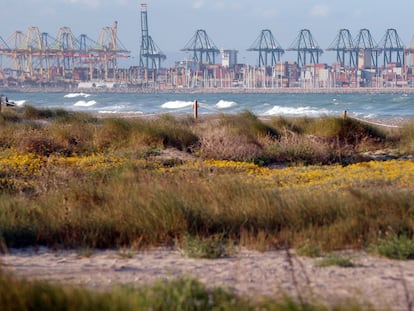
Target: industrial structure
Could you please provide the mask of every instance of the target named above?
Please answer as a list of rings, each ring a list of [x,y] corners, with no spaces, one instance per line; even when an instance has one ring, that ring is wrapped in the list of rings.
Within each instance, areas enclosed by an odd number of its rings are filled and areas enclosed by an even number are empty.
[[[117,59],[129,57],[129,52],[117,38],[117,22],[111,27],[103,27],[97,42],[83,34],[76,38],[69,27],[60,27],[55,38],[45,32],[40,32],[39,27],[29,27],[25,33],[17,31],[6,40],[0,39],[0,57],[4,57],[11,62],[10,66],[1,68],[2,79],[6,77],[11,81],[22,81],[36,83],[58,84],[75,80],[80,81],[99,79],[101,80],[114,81],[119,79],[117,64]]]
[[[384,67],[385,67],[392,63],[395,63],[400,66],[404,66],[406,62],[405,60],[404,47],[402,40],[399,36],[396,29],[391,28],[387,29],[386,33],[383,38],[380,42],[379,47],[381,48],[384,55],[384,59],[383,63]]]
[[[327,51],[336,51],[336,59],[338,63],[339,63],[341,67],[355,68],[357,63],[357,50],[355,49],[353,40],[350,31],[347,29],[341,29],[338,34],[334,40],[328,48]]]
[[[147,4],[141,4],[141,34],[140,57],[140,67],[144,68],[148,70],[155,70],[161,68],[161,61],[166,59],[166,55],[159,49],[149,34],[148,21],[147,8]]]
[[[381,50],[375,42],[368,29],[361,29],[358,34],[355,40],[355,48],[358,53],[357,64],[357,68],[368,69],[374,69],[378,68],[378,60],[379,54]]]
[[[377,45],[368,28],[361,29],[354,38],[348,29],[340,29],[335,38],[325,51],[336,53],[336,62],[330,64],[320,63],[320,57],[324,51],[316,41],[309,29],[301,29],[290,47],[285,50],[275,38],[270,29],[263,29],[247,51],[257,53],[257,61],[255,65],[243,64],[238,63],[238,50],[225,48],[219,49],[204,29],[198,29],[181,51],[188,53],[185,59],[168,68],[161,66],[166,56],[158,47],[150,35],[148,19],[148,8],[146,4],[140,4],[140,42],[139,61],[136,65],[125,68],[119,68],[117,60],[129,57],[130,53],[118,39],[118,23],[102,28],[99,37],[95,40],[84,34],[76,37],[69,27],[61,27],[54,37],[46,32],[41,32],[37,26],[29,27],[26,32],[17,31],[7,38],[0,37],[0,86],[67,86],[97,87],[98,85],[137,88],[173,89],[178,88],[273,88],[296,87],[304,88],[371,87],[413,87],[414,39],[407,48],[395,29],[389,27]],[[296,52],[296,59],[282,61],[282,56],[287,51]],[[221,64],[217,62],[217,56],[221,53]]]
[[[220,51],[209,37],[206,31],[202,29],[198,29],[194,35],[181,51],[188,52],[192,52],[193,56],[193,60],[197,63],[201,64],[205,63],[210,64],[215,64],[216,57],[220,52]]]
[[[255,51],[259,53],[258,62],[259,67],[265,66],[273,66],[281,60],[281,56],[285,52],[281,46],[277,41],[269,29],[264,29],[266,30],[262,30],[259,36],[252,45],[247,51]],[[270,57],[270,63],[268,62]]]
[[[308,63],[315,64],[319,63],[319,58],[323,51],[316,42],[311,33],[309,29],[302,29],[295,40],[287,50],[290,51],[297,51],[297,62],[300,67],[305,67]]]

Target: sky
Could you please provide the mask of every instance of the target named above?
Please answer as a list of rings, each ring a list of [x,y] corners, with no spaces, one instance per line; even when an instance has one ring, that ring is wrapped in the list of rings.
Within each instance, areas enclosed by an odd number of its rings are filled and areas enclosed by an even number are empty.
[[[414,0],[380,1],[376,0],[220,0],[34,0],[2,0],[0,35],[5,41],[9,41],[17,30],[24,32],[30,27],[37,26],[41,32],[46,32],[55,38],[60,27],[70,27],[75,37],[85,34],[97,41],[102,28],[113,25],[118,20],[118,38],[127,49],[131,51],[131,57],[128,61],[131,65],[139,63],[139,52],[141,36],[140,19],[141,3],[148,4],[148,15],[149,33],[157,45],[167,56],[164,66],[172,65],[174,61],[185,59],[189,55],[180,51],[193,36],[198,29],[204,29],[218,48],[235,49],[239,50],[239,63],[248,63],[255,66],[258,62],[258,53],[246,51],[258,37],[263,29],[270,29],[276,39],[284,49],[289,48],[297,37],[301,29],[309,29],[313,37],[322,49],[328,48],[342,28],[348,28],[354,38],[363,27],[369,29],[375,41],[380,42],[388,28],[395,28],[405,45],[410,46],[414,32]],[[321,63],[335,61],[335,52],[324,52],[320,59]],[[293,52],[287,52],[283,57],[283,61],[295,61],[297,55]]]

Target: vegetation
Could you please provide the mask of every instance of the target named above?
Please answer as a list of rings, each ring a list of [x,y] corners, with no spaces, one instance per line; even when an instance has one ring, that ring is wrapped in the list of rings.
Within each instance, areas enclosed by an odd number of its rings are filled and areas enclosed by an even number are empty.
[[[264,121],[247,112],[236,115],[221,115],[198,121],[166,115],[148,120],[143,118],[126,119],[112,118],[99,119],[88,114],[25,107],[22,111],[6,111],[1,114],[0,157],[0,238],[7,247],[41,245],[89,249],[97,247],[137,248],[163,244],[175,244],[191,256],[218,257],[225,255],[231,243],[263,250],[281,247],[295,247],[313,253],[350,247],[365,249],[381,242],[383,236],[390,232],[412,241],[414,230],[412,219],[414,204],[414,163],[410,160],[367,161],[360,152],[392,147],[409,155],[410,129],[414,125],[408,124],[398,132],[383,131],[350,119],[330,118],[310,119],[306,118],[290,119],[277,117]]]
[[[33,282],[22,281],[0,273],[0,306],[3,311],[48,310],[109,310],[115,310],[119,311],[126,310],[198,310],[202,311],[207,310],[263,310],[286,311],[290,310],[305,311],[319,311],[330,310],[326,306],[315,304],[308,304],[296,302],[288,298],[283,299],[279,301],[259,298],[254,301],[249,301],[244,298],[238,297],[219,288],[213,289],[207,289],[198,281],[191,279],[180,279],[166,283],[160,283],[143,288],[120,287],[109,292],[92,292],[84,289],[54,285],[39,281]],[[351,300],[334,306],[333,310],[371,310],[369,305],[359,305]]]
[[[381,237],[378,239],[378,243],[372,245],[371,250],[383,256],[393,259],[401,260],[414,259],[414,240],[403,233],[399,235],[390,230],[391,231],[387,232],[385,238]]]
[[[300,255],[320,257],[320,266],[338,265],[344,267],[353,266],[351,258],[335,255],[334,251],[349,248],[366,249],[391,258],[412,259],[414,252],[414,162],[408,158],[414,153],[414,122],[407,124],[402,129],[384,130],[350,119],[326,117],[317,119],[277,117],[262,121],[249,112],[233,115],[220,115],[195,121],[186,117],[176,118],[166,115],[150,119],[97,118],[91,115],[60,110],[40,110],[27,106],[20,111],[5,109],[0,114],[0,251],[6,251],[8,247],[40,245],[78,248],[81,256],[90,256],[95,248],[117,247],[122,257],[129,258],[132,250],[149,246],[174,245],[188,257],[216,258],[231,255],[235,245],[262,250],[294,247]],[[19,280],[0,272],[0,309],[5,310],[32,310],[41,305],[42,310],[90,310],[94,309],[117,310],[151,309],[202,310],[327,310],[324,306],[299,304],[287,298],[281,302],[259,300],[252,303],[219,289],[210,290],[193,280],[179,280],[142,289],[121,288],[105,293]],[[385,155],[378,161],[371,161],[366,152],[392,148],[394,156]],[[338,306],[334,310],[364,309],[355,304]]]
[[[329,254],[321,259],[316,263],[317,266],[322,267],[337,266],[345,268],[351,268],[356,266],[352,261],[352,260],[349,256],[334,253],[330,254]]]

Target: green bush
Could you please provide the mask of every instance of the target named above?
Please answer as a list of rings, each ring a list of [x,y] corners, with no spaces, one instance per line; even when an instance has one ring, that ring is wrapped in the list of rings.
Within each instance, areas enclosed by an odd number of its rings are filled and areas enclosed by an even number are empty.
[[[380,238],[377,243],[370,246],[371,250],[374,251],[380,255],[391,259],[404,260],[410,259],[414,259],[414,240],[408,237],[404,234],[399,235],[392,232],[387,234],[385,238]]]
[[[177,241],[178,249],[185,255],[192,258],[201,258],[214,259],[229,256],[228,246],[225,241],[221,235],[214,235],[204,238],[196,236],[185,235],[181,240]]]
[[[330,254],[321,259],[316,262],[317,267],[322,267],[337,266],[345,268],[350,268],[355,267],[355,265],[352,261],[352,259],[348,256],[337,254],[333,253],[335,254]]]

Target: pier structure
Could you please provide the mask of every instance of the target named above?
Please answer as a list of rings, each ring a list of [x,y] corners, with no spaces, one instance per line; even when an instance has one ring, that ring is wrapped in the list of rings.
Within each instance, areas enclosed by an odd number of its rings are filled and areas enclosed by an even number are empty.
[[[275,66],[277,62],[280,62],[281,58],[285,51],[284,50],[275,38],[272,33],[270,29],[263,29],[258,37],[247,51],[251,51],[258,52],[258,66],[260,67]]]

